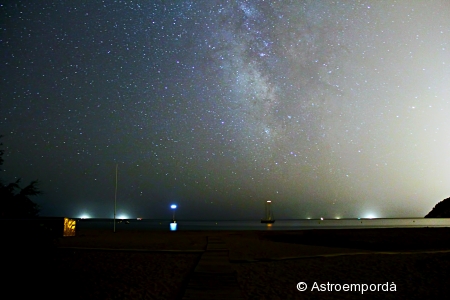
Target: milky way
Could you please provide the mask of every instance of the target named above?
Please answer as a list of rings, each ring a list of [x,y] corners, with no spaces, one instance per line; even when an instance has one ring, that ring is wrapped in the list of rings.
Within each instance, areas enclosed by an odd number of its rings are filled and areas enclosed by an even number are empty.
[[[363,217],[368,214],[380,217],[423,216],[439,201],[449,196],[450,166],[450,3],[446,1],[266,1],[124,1],[91,1],[81,4],[64,1],[12,1],[1,6],[1,105],[0,132],[5,152],[2,180],[6,181],[22,177],[24,182],[38,178],[45,195],[35,200],[43,207],[42,214],[78,216],[84,212],[97,217],[112,217],[115,164],[119,169],[119,212],[133,216],[156,218],[170,217],[169,203],[178,203],[179,218],[260,218],[265,200],[272,200],[277,218],[336,217]]]

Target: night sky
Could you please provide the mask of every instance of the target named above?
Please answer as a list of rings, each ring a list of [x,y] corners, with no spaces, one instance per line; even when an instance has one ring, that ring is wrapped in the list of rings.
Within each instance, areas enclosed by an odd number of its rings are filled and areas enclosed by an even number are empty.
[[[33,199],[42,206],[41,215],[113,217],[115,170],[118,163],[118,214],[134,218],[171,218],[170,204],[178,203],[178,219],[258,219],[263,217],[265,201],[272,200],[275,218],[422,217],[437,203],[450,195],[450,1],[300,1],[224,1],[210,0],[188,1],[23,1],[17,0],[0,3],[1,59],[0,82],[0,132],[5,153],[1,180],[8,182],[21,177],[23,185],[37,178],[44,195]]]

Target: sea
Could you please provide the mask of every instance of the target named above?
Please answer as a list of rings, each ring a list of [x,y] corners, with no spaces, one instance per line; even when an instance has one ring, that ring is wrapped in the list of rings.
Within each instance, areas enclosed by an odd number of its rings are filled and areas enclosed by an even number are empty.
[[[259,220],[178,220],[174,223],[170,220],[140,219],[131,219],[115,220],[115,230],[159,230],[163,231],[202,230],[298,230],[321,229],[352,229],[375,228],[409,228],[432,227],[450,227],[450,218],[384,218],[364,219],[284,219],[277,220],[272,224],[264,224]],[[114,229],[114,219],[76,219],[76,229]]]

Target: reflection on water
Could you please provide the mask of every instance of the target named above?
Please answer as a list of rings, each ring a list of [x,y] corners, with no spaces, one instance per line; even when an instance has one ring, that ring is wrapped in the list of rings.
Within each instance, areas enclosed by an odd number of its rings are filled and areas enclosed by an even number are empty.
[[[291,230],[314,229],[327,229],[358,228],[385,228],[430,227],[450,227],[450,219],[399,218],[400,219],[324,219],[278,220],[272,224],[263,224],[258,220],[222,221],[178,220],[175,224],[175,230],[275,230]],[[116,224],[116,228],[123,230],[161,230],[166,231],[172,228],[171,220],[153,220],[143,219],[138,221],[133,219],[123,223]],[[106,229],[113,228],[113,219],[80,219],[77,224],[77,229]]]
[[[170,231],[176,231],[177,229],[177,223],[176,222],[172,222],[171,224],[170,222]]]

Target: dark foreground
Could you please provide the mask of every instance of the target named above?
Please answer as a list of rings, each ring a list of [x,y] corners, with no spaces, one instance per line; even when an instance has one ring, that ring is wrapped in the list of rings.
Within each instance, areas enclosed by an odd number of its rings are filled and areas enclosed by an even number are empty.
[[[76,237],[59,238],[55,245],[37,240],[28,240],[24,237],[6,237],[3,246],[2,262],[7,279],[2,280],[3,293],[11,291],[15,298],[26,296],[43,296],[49,299],[181,299],[211,236],[220,238],[227,247],[229,261],[244,299],[402,299],[435,298],[450,292],[450,252],[450,228],[429,228],[395,229],[326,230],[257,232],[253,231],[118,232],[87,230],[78,232]],[[300,292],[297,288],[298,282],[304,282],[308,285],[306,291]],[[356,291],[343,291],[346,284],[361,288]],[[364,292],[364,283],[369,290]],[[370,287],[379,289],[371,292]]]

